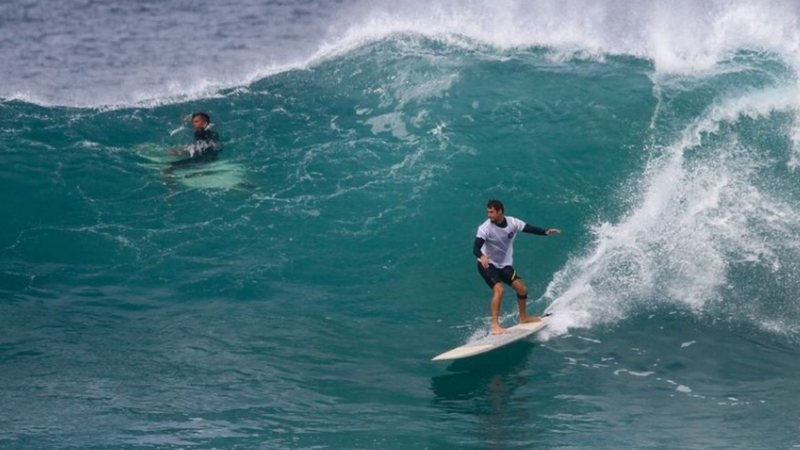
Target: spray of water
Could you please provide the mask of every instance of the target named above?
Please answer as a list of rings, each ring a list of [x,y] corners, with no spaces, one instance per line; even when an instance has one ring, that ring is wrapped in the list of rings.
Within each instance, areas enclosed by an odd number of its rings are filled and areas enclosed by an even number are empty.
[[[634,311],[667,305],[707,313],[751,320],[771,331],[795,333],[800,311],[792,302],[791,295],[800,285],[793,274],[800,259],[800,215],[797,202],[765,174],[777,166],[791,166],[795,154],[773,155],[744,136],[749,124],[774,125],[777,115],[796,115],[797,95],[796,89],[773,89],[750,93],[715,104],[683,130],[671,144],[653,151],[655,155],[635,188],[625,194],[639,197],[630,212],[615,223],[600,223],[593,228],[595,243],[585,255],[571,259],[555,276],[544,295],[554,315],[550,332],[557,334],[574,327],[586,327],[618,321]],[[796,135],[797,129],[777,129],[788,136]],[[737,298],[736,291],[750,293],[746,298]],[[756,289],[747,289],[746,284],[764,284]],[[776,308],[769,305],[776,302],[784,306]]]
[[[379,2],[354,0],[335,7],[314,3],[267,12],[243,0],[242,4],[198,12],[198,19],[219,18],[203,25],[205,32],[198,35],[191,14],[167,1],[157,9],[133,8],[123,14],[60,6],[38,10],[41,17],[15,17],[13,4],[7,10],[9,25],[0,28],[0,36],[16,44],[0,48],[0,56],[11,63],[4,69],[0,98],[16,98],[40,103],[76,106],[123,106],[137,104],[153,105],[217,95],[221,89],[247,85],[258,79],[288,70],[309,67],[368,43],[398,34],[428,36],[455,45],[501,49],[545,47],[557,54],[578,54],[601,58],[605,55],[630,55],[652,61],[658,73],[696,73],[710,70],[735,52],[744,49],[776,53],[797,68],[800,43],[800,5],[790,1],[678,1],[646,2],[571,0],[561,2],[508,0]],[[40,21],[51,21],[55,36],[72,36],[62,40],[41,37]],[[173,39],[159,39],[155,48],[153,38],[171,30],[184,31]],[[270,23],[270,14],[283,22]],[[299,12],[309,19],[293,19]],[[180,39],[191,34],[194,40]],[[80,78],[69,75],[80,72]]]

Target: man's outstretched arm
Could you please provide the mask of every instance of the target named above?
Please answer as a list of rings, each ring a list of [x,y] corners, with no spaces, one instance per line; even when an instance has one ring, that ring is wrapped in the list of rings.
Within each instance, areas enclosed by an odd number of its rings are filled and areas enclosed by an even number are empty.
[[[526,233],[547,236],[547,235],[558,234],[561,232],[559,229],[553,228],[546,229],[528,224],[526,224],[522,231]]]

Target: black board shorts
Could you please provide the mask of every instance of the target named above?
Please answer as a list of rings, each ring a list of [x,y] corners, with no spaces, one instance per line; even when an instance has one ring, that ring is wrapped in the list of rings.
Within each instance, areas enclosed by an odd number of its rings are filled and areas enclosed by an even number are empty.
[[[488,268],[484,268],[480,262],[477,262],[478,271],[484,280],[490,288],[493,288],[495,284],[502,282],[510,286],[515,280],[520,279],[520,277],[512,266],[507,266],[502,268],[498,268],[490,264]]]

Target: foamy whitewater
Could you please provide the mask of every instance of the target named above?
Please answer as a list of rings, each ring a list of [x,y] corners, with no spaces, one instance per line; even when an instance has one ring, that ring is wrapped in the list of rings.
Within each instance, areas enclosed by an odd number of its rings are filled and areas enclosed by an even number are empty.
[[[800,362],[800,191],[797,180],[800,163],[800,6],[793,2],[454,1],[265,3],[249,0],[210,4],[20,1],[0,4],[0,202],[0,411],[1,448],[789,448],[800,446],[797,427]],[[531,290],[530,310],[554,314],[537,339],[451,365],[432,364],[431,356],[488,333],[489,291],[478,275],[470,247],[489,198],[503,199],[509,214],[540,226],[562,228],[561,236],[518,236],[514,263]],[[166,149],[192,142],[187,114],[207,111],[225,146],[218,161],[173,171]],[[508,326],[516,320],[516,300],[507,289],[502,318]]]

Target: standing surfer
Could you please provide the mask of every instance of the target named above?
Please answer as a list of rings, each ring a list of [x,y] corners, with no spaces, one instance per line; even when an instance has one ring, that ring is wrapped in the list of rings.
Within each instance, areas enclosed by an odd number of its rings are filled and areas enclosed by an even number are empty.
[[[499,313],[504,290],[503,283],[510,285],[517,293],[520,323],[536,322],[542,319],[537,316],[528,316],[526,309],[528,294],[526,285],[513,267],[513,244],[517,234],[521,232],[547,236],[560,233],[559,229],[553,228],[545,229],[528,224],[514,217],[504,215],[504,205],[498,200],[490,200],[487,205],[487,220],[479,226],[472,251],[478,259],[477,267],[480,274],[493,292],[491,303],[491,328],[493,334],[502,334],[505,330],[499,323]]]

